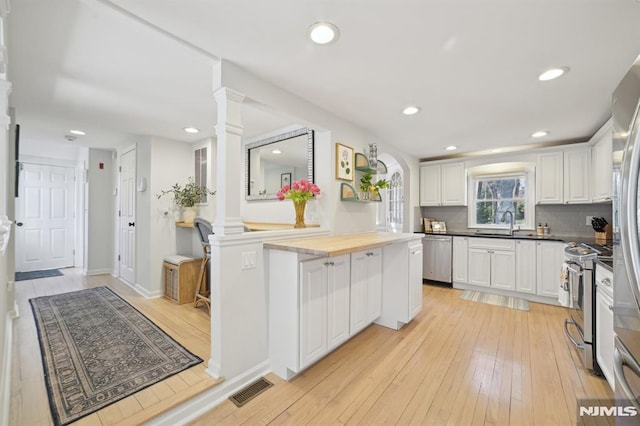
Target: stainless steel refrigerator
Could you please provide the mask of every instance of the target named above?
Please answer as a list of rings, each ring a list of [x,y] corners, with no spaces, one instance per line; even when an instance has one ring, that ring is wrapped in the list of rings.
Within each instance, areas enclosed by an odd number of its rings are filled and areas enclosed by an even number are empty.
[[[616,379],[615,388],[616,400],[619,405],[634,405],[640,412],[640,214],[639,174],[640,162],[640,55],[614,92],[612,101],[613,127],[613,183],[614,279],[614,321],[615,335],[614,370]],[[625,423],[621,419],[617,419],[618,423]]]

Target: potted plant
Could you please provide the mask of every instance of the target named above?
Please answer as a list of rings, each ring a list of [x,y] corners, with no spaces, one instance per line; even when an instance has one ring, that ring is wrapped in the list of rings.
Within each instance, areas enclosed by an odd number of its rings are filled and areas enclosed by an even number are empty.
[[[383,189],[388,187],[388,182],[385,178],[372,183],[373,175],[367,172],[363,174],[360,180],[360,188],[359,199],[369,200],[370,199],[375,200],[379,194],[379,190]]]
[[[215,195],[215,191],[211,191],[205,187],[196,185],[194,181],[193,177],[189,177],[187,183],[183,186],[176,182],[169,190],[162,190],[159,194],[155,194],[158,199],[169,194],[173,197],[173,201],[175,205],[183,208],[183,221],[187,223],[192,223],[196,215],[195,205],[200,203],[205,195]]]

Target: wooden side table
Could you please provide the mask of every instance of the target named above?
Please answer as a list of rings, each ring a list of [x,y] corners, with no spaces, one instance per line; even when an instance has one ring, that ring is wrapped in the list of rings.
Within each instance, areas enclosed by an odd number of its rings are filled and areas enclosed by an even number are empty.
[[[163,284],[165,297],[179,304],[192,302],[199,282],[198,280],[202,258],[193,258],[177,255],[165,258],[163,265]]]

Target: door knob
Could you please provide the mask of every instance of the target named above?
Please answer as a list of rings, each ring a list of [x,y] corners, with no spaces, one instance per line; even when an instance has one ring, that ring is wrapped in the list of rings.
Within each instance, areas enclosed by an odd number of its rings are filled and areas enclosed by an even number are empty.
[[[133,227],[131,226],[135,226],[135,222],[130,222],[129,221],[128,226]]]
[[[23,223],[21,222],[17,222],[16,225],[17,226],[21,227],[22,225],[23,227]]]

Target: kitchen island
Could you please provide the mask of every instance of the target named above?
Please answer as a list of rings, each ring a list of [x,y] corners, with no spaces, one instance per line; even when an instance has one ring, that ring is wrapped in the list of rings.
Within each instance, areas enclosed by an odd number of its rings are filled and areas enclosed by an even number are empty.
[[[269,348],[272,370],[287,381],[373,323],[397,330],[412,319],[422,309],[422,247],[420,234],[373,233],[368,233],[277,241],[264,244],[267,261],[269,293]]]

